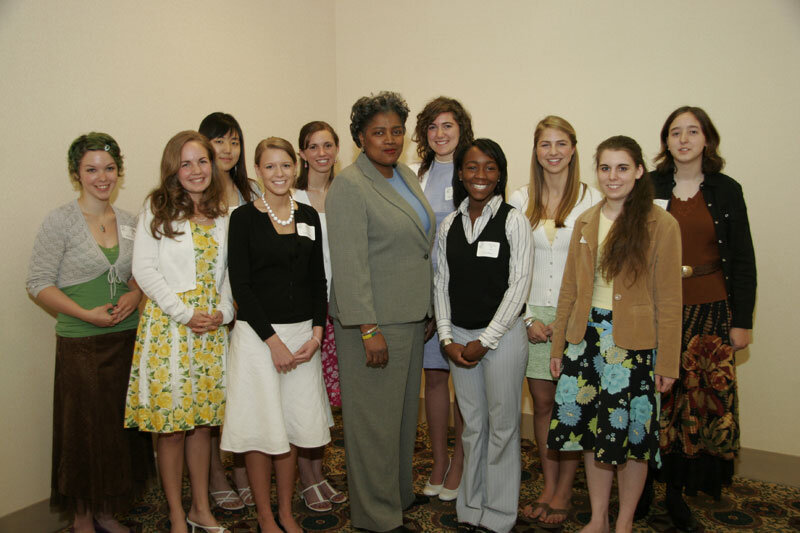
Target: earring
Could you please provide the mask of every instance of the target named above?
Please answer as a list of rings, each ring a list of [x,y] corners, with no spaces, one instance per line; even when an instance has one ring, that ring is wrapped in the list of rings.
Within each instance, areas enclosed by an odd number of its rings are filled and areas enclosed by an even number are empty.
[[[308,164],[307,160],[304,160],[304,168],[308,168]]]

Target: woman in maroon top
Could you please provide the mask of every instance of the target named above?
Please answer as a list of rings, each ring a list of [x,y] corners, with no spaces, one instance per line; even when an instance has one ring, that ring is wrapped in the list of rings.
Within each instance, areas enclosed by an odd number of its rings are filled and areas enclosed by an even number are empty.
[[[661,151],[656,160],[658,169],[651,175],[657,198],[668,200],[668,210],[679,222],[682,240],[683,310],[683,332],[680,377],[671,392],[662,398],[660,446],[664,460],[662,475],[667,484],[666,507],[676,527],[685,531],[697,530],[697,524],[682,496],[683,490],[694,495],[699,488],[719,501],[722,485],[730,484],[734,460],[739,448],[739,437],[735,353],[750,344],[756,285],[755,257],[741,185],[720,172],[725,163],[718,153],[720,137],[709,117],[700,107],[677,108],[667,119],[661,131]],[[643,515],[649,501],[645,494],[637,514]]]

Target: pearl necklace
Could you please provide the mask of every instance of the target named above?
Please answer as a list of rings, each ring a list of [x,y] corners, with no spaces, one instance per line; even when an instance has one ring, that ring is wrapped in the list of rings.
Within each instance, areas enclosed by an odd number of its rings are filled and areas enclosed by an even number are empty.
[[[265,194],[263,193],[260,197],[269,215],[272,219],[276,223],[282,226],[287,226],[293,222],[294,216],[295,204],[293,199],[291,195],[289,196],[290,200],[290,215],[288,219],[284,220],[279,219],[275,214],[268,203],[265,198]]]

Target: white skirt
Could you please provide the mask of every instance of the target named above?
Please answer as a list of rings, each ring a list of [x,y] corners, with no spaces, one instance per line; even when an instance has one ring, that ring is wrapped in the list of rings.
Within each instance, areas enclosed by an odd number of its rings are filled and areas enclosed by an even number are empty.
[[[292,371],[282,374],[275,369],[268,346],[245,321],[237,321],[231,335],[227,367],[227,405],[220,445],[221,449],[238,453],[253,451],[276,455],[288,452],[290,443],[298,447],[314,448],[324,445],[331,441],[329,427],[333,425],[333,418],[323,379],[319,348],[309,361],[299,365]],[[274,324],[271,326],[292,353],[312,337],[312,321],[290,324]]]

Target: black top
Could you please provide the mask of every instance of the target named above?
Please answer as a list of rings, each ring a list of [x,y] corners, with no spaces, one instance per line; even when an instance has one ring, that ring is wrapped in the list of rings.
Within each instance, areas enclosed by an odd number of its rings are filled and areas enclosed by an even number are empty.
[[[741,186],[733,179],[721,173],[706,175],[700,187],[703,197],[714,223],[727,293],[727,299],[732,311],[731,327],[752,329],[752,317],[755,303],[756,285],[756,264],[746,207]],[[654,186],[656,198],[670,200],[675,183],[672,172],[661,173],[651,172],[650,177]]]
[[[496,215],[492,217],[476,240],[471,244],[467,242],[461,213],[457,213],[454,221],[447,234],[447,262],[450,276],[448,288],[451,304],[451,320],[454,325],[467,329],[478,329],[488,327],[508,288],[510,249],[505,230],[507,216],[512,207],[508,204],[502,203]]]
[[[271,324],[294,323],[312,319],[313,326],[325,326],[327,310],[327,291],[323,260],[321,227],[318,214],[312,207],[296,202],[294,217],[297,232],[286,235],[277,234],[268,214],[260,212],[252,202],[238,208],[232,213],[229,226],[228,259],[231,289],[238,308],[237,318],[247,322],[264,341],[275,333]]]

